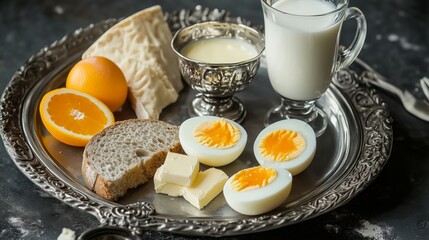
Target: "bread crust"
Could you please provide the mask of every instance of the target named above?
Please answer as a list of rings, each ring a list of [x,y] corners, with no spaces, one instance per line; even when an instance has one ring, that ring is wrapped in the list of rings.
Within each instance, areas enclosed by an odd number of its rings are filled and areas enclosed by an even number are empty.
[[[184,153],[178,138],[178,126],[167,123],[159,120],[143,119],[127,119],[129,120],[117,121],[112,125],[104,129],[93,137],[86,146],[83,153],[82,169],[81,169],[83,178],[87,187],[98,195],[110,201],[116,201],[126,193],[128,189],[134,188],[146,182],[153,177],[156,171],[164,162],[168,151],[179,153]],[[153,127],[160,127],[159,132],[167,128],[177,131],[177,138],[173,139],[162,139],[169,144],[169,147],[158,151],[149,156],[150,158],[140,162],[133,167],[123,172],[119,181],[111,181],[107,179],[92,166],[92,157],[87,150],[99,144],[103,144],[103,137],[109,137],[108,132],[117,127],[124,124],[134,125],[139,123],[153,125]],[[159,139],[163,136],[158,135],[154,136],[147,136]]]

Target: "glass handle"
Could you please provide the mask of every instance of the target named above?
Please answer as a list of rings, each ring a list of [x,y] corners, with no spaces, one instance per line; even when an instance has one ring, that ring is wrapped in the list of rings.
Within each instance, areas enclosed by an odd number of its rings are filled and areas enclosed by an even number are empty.
[[[348,67],[356,58],[360,52],[364,44],[365,39],[367,31],[367,25],[365,17],[361,11],[358,8],[352,7],[346,10],[346,17],[344,21],[351,19],[355,19],[357,23],[357,28],[355,36],[352,42],[349,47],[344,47],[340,49],[339,56],[339,67],[340,69]]]

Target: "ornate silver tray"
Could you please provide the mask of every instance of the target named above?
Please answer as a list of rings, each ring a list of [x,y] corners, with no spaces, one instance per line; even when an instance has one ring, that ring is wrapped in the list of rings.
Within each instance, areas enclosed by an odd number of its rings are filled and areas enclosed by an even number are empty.
[[[331,117],[327,130],[317,141],[316,156],[309,168],[295,177],[291,194],[287,201],[280,207],[266,214],[252,217],[241,215],[229,208],[221,194],[202,210],[198,210],[181,198],[174,198],[154,192],[152,182],[147,183],[131,191],[116,203],[102,199],[85,187],[80,170],[83,149],[62,144],[54,139],[45,129],[38,114],[38,106],[43,94],[51,89],[64,85],[67,74],[73,64],[79,60],[82,52],[105,31],[119,20],[111,19],[78,30],[51,44],[29,58],[27,62],[15,73],[2,95],[0,109],[1,135],[8,153],[17,166],[28,178],[45,191],[63,202],[94,216],[99,220],[100,225],[125,227],[137,235],[145,230],[164,231],[190,235],[220,236],[246,234],[252,232],[265,231],[300,222],[330,211],[346,203],[369,185],[380,172],[390,155],[392,144],[392,120],[386,105],[376,92],[363,82],[360,77],[363,72],[368,70],[356,65],[340,73],[327,92],[317,103]],[[263,60],[260,69],[252,84],[245,90],[237,94],[244,104],[248,114],[242,125],[248,132],[248,146],[236,162],[221,168],[230,176],[240,169],[257,164],[252,151],[252,143],[263,128],[263,117],[270,107],[278,103],[279,99],[274,93],[269,82]],[[198,6],[194,9],[165,13],[172,31],[195,22],[210,20],[221,20],[252,24],[238,17],[231,17],[227,11],[205,9]],[[178,125],[188,117],[186,104],[193,99],[195,92],[188,87],[181,94],[177,102],[164,109],[160,119]],[[126,105],[124,110],[115,116],[117,120],[134,117],[130,106]]]

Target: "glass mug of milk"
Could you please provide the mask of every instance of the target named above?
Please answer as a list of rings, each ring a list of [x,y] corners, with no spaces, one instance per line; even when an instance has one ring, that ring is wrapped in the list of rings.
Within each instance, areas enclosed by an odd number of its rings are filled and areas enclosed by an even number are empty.
[[[354,61],[363,46],[367,30],[365,17],[359,9],[352,7],[348,7],[348,0],[261,0],[264,15],[265,35],[265,49],[268,74],[272,87],[281,97],[282,102],[280,106],[275,107],[267,113],[264,124],[267,125],[286,118],[294,118],[302,120],[310,124],[318,137],[326,130],[328,120],[326,115],[315,103],[327,90],[332,79],[339,70],[348,66]],[[348,48],[340,49],[339,44],[340,31],[343,21],[354,18],[357,22],[357,30],[353,41]]]

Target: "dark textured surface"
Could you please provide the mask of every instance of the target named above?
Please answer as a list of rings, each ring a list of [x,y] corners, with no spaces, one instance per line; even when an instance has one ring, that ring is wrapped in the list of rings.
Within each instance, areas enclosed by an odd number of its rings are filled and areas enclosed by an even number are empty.
[[[278,236],[287,239],[429,239],[429,123],[417,119],[406,113],[397,99],[389,95],[382,95],[387,103],[394,121],[394,141],[391,156],[382,172],[369,187],[343,207],[305,222],[276,230],[239,237],[230,237],[224,239],[258,239]],[[251,21],[262,24],[263,18],[259,0],[231,1],[227,0],[205,1],[99,1],[56,1],[52,0],[32,1],[23,1],[1,0],[0,5],[0,89],[1,93],[16,70],[32,55],[45,46],[78,28],[83,27],[106,18],[127,16],[143,8],[159,3],[167,11],[184,8],[193,8],[197,3],[204,7],[224,9]],[[350,4],[360,8],[366,16],[368,23],[368,33],[365,45],[360,57],[394,83],[419,95],[418,80],[425,76],[429,76],[429,3],[425,0],[395,0],[355,1]],[[83,211],[77,210],[52,197],[36,186],[19,171],[6,152],[4,146],[0,143],[0,239],[56,239],[63,227],[71,228],[78,234],[89,228],[99,226],[97,220]],[[150,232],[143,234],[146,239],[202,239],[199,237],[190,237],[163,233]],[[344,41],[348,41],[354,27],[351,23],[349,28],[345,27]]]

